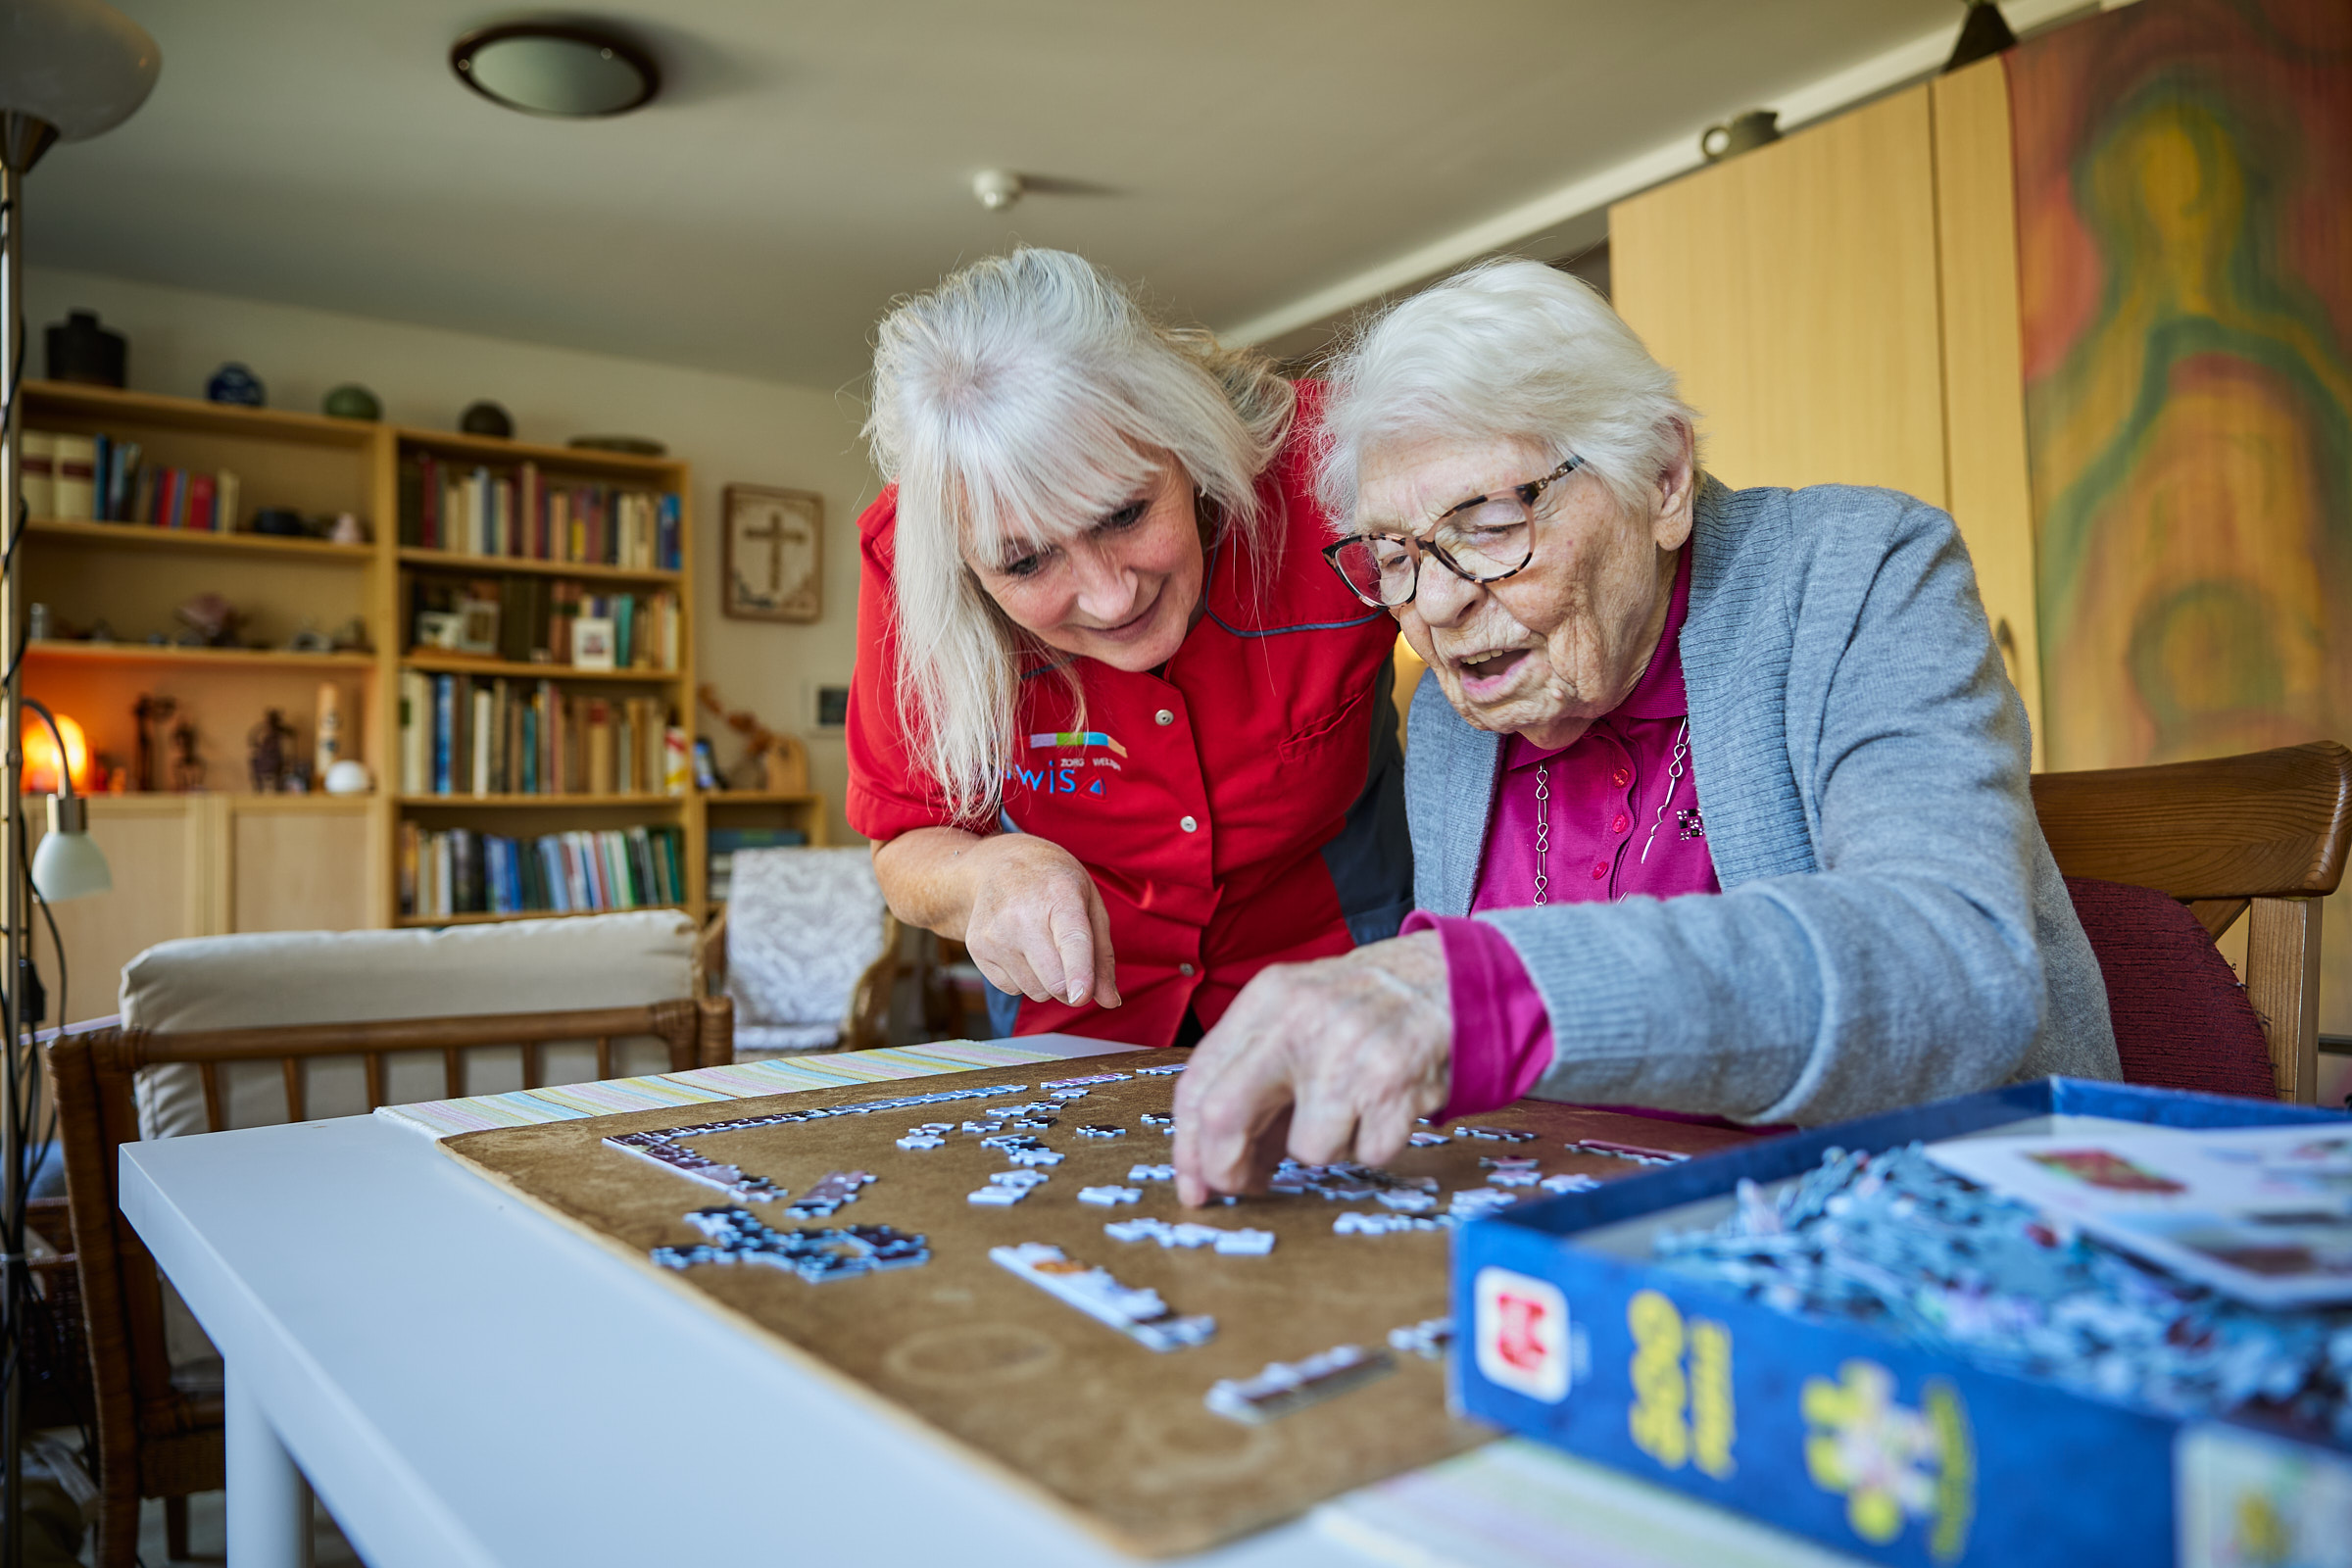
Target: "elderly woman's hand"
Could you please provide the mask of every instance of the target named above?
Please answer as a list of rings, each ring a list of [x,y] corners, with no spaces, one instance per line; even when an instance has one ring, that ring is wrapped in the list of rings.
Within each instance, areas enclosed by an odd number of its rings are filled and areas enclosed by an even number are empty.
[[[1368,946],[1342,957],[1266,969],[1252,979],[1196,1052],[1177,1088],[1175,1153],[1179,1198],[1196,1206],[1217,1194],[1261,1190],[1284,1152],[1310,1164],[1350,1158],[1377,1165],[1404,1149],[1415,1119],[1438,1110],[1448,1098],[1452,1021],[1444,952],[1437,932],[1424,932]]]

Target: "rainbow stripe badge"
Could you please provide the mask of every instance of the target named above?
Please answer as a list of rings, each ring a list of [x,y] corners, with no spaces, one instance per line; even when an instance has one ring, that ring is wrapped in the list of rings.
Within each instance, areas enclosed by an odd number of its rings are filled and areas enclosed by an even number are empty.
[[[1128,756],[1127,748],[1105,733],[1097,731],[1033,733],[1027,738],[1030,749],[1083,749],[1101,747],[1123,759]]]

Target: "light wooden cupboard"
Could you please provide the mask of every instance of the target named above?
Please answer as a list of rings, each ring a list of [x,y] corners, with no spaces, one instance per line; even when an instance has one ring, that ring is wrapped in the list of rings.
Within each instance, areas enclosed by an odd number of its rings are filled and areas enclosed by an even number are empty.
[[[74,1022],[114,1013],[122,967],[144,949],[165,940],[244,931],[362,928],[380,924],[381,869],[370,848],[388,834],[387,804],[377,799],[159,793],[93,797],[89,803],[90,834],[109,861],[115,891],[60,904],[51,910],[67,960],[62,972],[47,924],[36,916],[34,952],[50,995],[51,1022],[58,1020],[60,973],[65,979],[64,1021]],[[39,799],[25,801],[33,848],[45,826],[46,810]]]
[[[1890,486],[1946,508],[1969,545],[1990,623],[2033,722],[2039,765],[2041,705],[2020,342],[2014,198],[2006,78],[1995,59],[1882,100],[1614,206],[1609,219],[1614,303],[1699,412],[1704,466],[1733,486],[1844,483]]]

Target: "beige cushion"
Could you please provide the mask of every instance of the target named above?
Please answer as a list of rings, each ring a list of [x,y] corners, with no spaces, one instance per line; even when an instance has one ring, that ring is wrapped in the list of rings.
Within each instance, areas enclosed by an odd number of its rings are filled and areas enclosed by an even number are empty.
[[[639,912],[419,930],[269,933],[187,939],[163,943],[139,955],[123,969],[120,1008],[124,1026],[165,1032],[409,1018],[542,1012],[641,1004],[692,996],[693,922],[677,911]],[[201,1079],[192,1064],[169,1064],[138,1075],[141,1137],[174,1136],[207,1130]],[[285,1120],[282,1069],[274,1062],[229,1064],[220,1071],[224,1126],[249,1126]],[[364,1063],[357,1056],[306,1062],[306,1115],[319,1117],[366,1113]],[[387,1056],[386,1093],[392,1102],[440,1099],[447,1091],[438,1051]],[[521,1087],[520,1051],[468,1052],[464,1094],[501,1093]],[[542,1083],[577,1082],[596,1076],[593,1042],[543,1047]],[[615,1072],[630,1074],[669,1070],[667,1051],[658,1040],[615,1042]]]

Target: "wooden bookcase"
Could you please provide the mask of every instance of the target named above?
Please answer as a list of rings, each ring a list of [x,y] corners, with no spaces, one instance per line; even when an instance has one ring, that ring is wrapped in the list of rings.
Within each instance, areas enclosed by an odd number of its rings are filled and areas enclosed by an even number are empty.
[[[27,649],[24,690],[81,724],[91,751],[129,763],[138,750],[132,706],[143,693],[172,696],[202,736],[203,793],[137,793],[93,801],[93,830],[115,866],[116,892],[58,911],[80,999],[111,996],[120,962],[154,940],[237,930],[467,923],[514,916],[413,916],[400,912],[396,851],[403,822],[523,837],[554,831],[663,825],[681,829],[688,912],[705,914],[708,823],[796,825],[821,844],[826,813],[820,796],[399,794],[400,678],[405,671],[498,675],[604,696],[657,698],[695,730],[693,497],[687,464],[72,385],[31,381],[24,387],[25,427],[137,440],[143,464],[239,474],[239,528],[263,506],[360,515],[371,539],[363,545],[33,516],[20,551],[28,603],[46,605],[53,623],[82,631],[103,619],[115,640],[49,639]],[[450,466],[513,472],[528,462],[550,482],[613,485],[676,494],[679,504],[680,566],[666,571],[468,555],[401,545],[401,466],[426,453]],[[570,579],[593,593],[674,589],[680,608],[677,669],[602,671],[498,661],[411,646],[410,588],[419,575],[494,581],[515,576]],[[341,687],[345,754],[368,765],[375,785],[368,797],[258,795],[248,774],[247,736],[273,707],[297,727],[297,756],[310,757],[320,684]],[[209,589],[246,613],[245,636],[277,646],[269,651],[189,649],[146,643],[149,634],[173,634],[175,607]],[[366,627],[367,651],[298,654],[279,650],[306,622],[330,636],[356,616]]]

